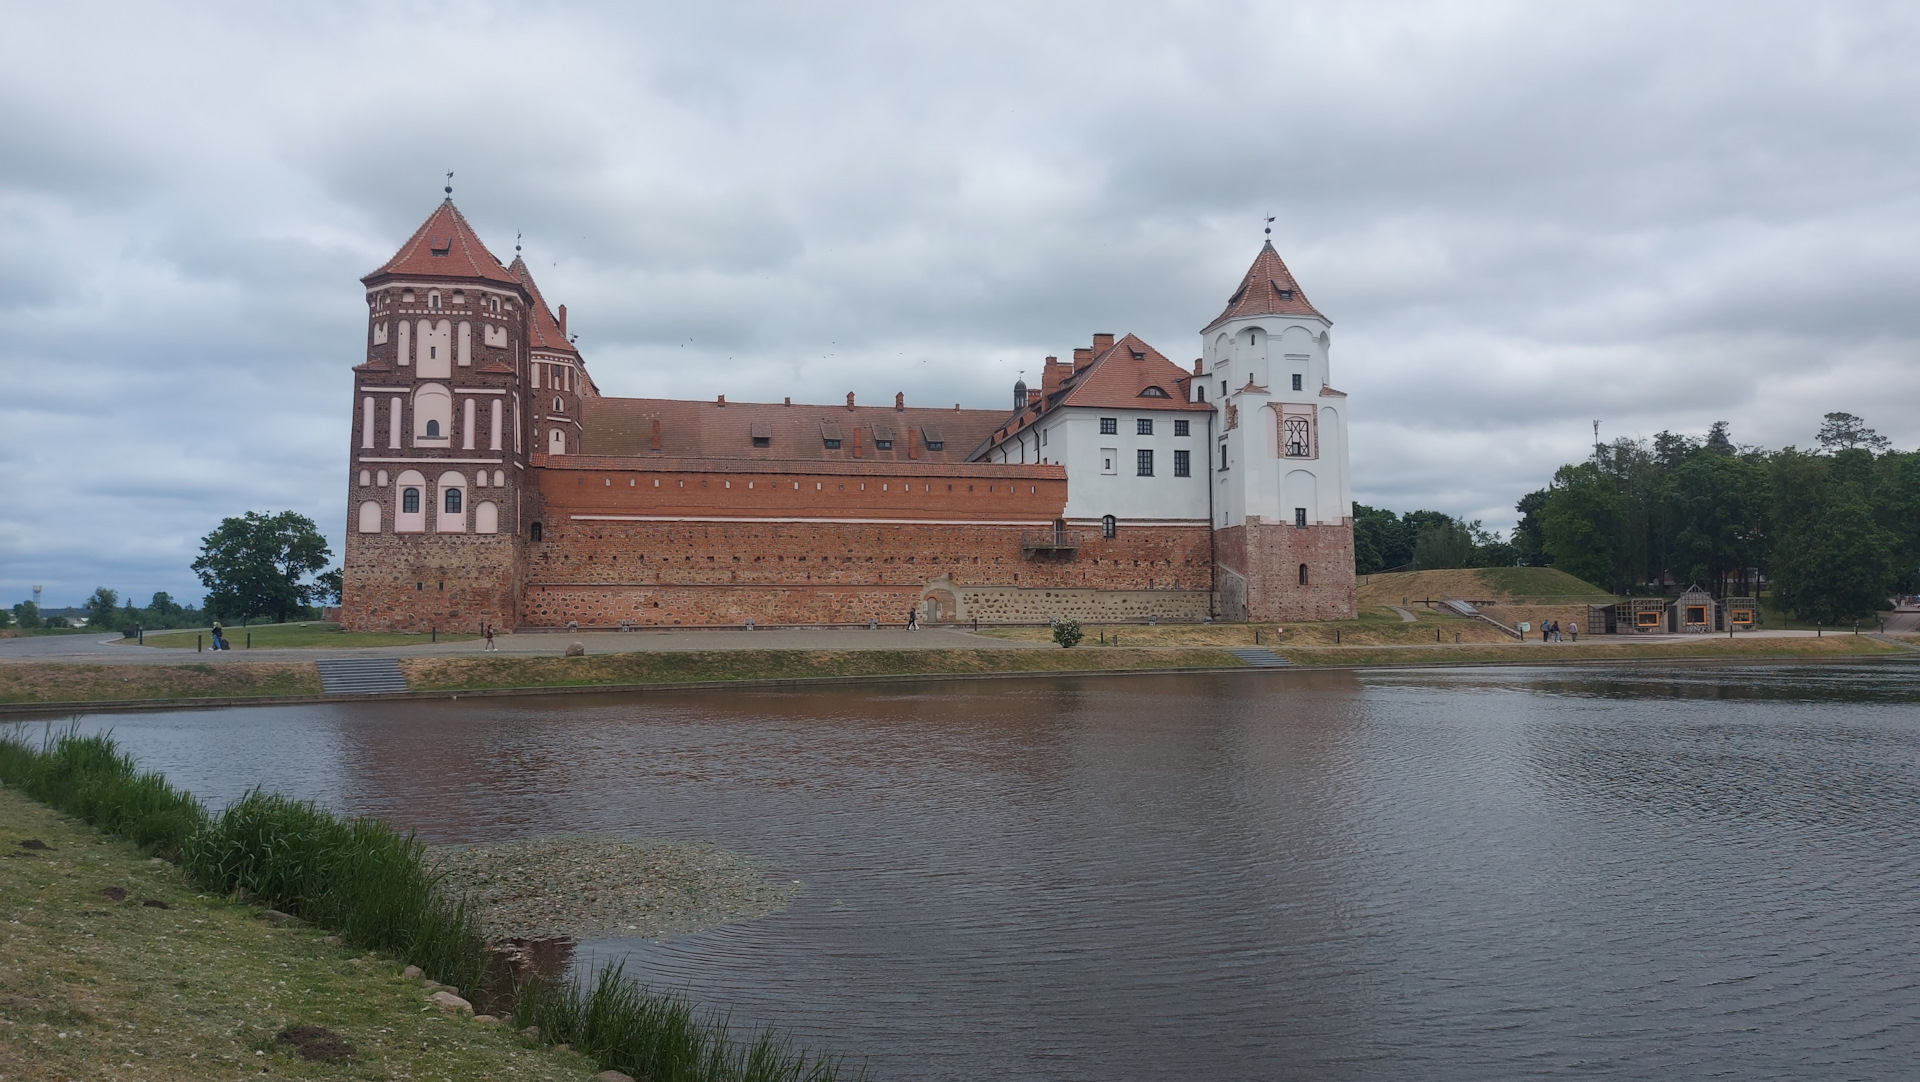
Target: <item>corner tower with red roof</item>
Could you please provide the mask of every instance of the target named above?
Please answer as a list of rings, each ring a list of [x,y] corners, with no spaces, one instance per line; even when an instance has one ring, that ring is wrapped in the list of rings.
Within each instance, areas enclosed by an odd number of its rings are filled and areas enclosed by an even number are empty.
[[[510,629],[518,623],[523,564],[520,523],[537,515],[537,487],[528,483],[529,445],[528,326],[545,313],[528,279],[499,264],[448,197],[388,262],[362,279],[369,316],[364,361],[356,367],[341,621],[352,628],[474,631],[487,624]]]
[[[1259,621],[1349,619],[1357,614],[1346,395],[1330,386],[1330,321],[1313,306],[1274,248],[1266,242],[1221,314],[1202,330],[1203,351],[1194,385],[1195,397],[1210,399],[1215,413],[1211,468],[1215,556],[1221,614],[1228,619]]]

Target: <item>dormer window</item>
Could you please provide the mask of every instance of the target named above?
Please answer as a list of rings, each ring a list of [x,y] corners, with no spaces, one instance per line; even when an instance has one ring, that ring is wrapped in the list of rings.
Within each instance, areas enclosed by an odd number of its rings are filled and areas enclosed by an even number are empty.
[[[750,423],[750,437],[752,446],[760,448],[770,447],[771,441],[771,426],[769,422],[759,421]]]
[[[876,438],[875,443],[876,450],[891,450],[893,442],[891,439],[880,439]]]
[[[1140,393],[1139,397],[1152,398],[1169,398],[1170,396],[1165,390],[1157,386],[1149,386]]]
[[[842,440],[835,438],[825,438],[823,441],[825,449],[840,449]]]

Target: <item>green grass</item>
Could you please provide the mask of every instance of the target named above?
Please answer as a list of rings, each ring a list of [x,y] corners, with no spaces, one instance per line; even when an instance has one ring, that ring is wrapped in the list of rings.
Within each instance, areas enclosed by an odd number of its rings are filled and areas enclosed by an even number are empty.
[[[343,819],[312,804],[254,790],[215,816],[156,774],[141,772],[107,735],[82,735],[73,724],[61,731],[49,726],[37,748],[20,727],[0,737],[0,782],[159,853],[178,853],[189,881],[216,894],[250,897],[339,934],[345,946],[398,956],[480,1005],[514,998],[514,988],[484,986],[491,954],[468,903],[443,892],[418,840],[372,818]],[[591,993],[564,982],[527,984],[522,1009],[540,1018],[544,1040],[579,1044],[603,1069],[646,1064],[642,1077],[667,1082],[828,1082],[839,1076],[838,1063],[798,1051],[769,1031],[740,1043],[729,1034],[724,1016],[697,1017],[685,1001],[655,995],[617,971],[602,975]]]
[[[236,626],[224,628],[227,639],[235,651],[244,651],[250,634],[253,649],[337,648],[412,645],[428,642],[433,636],[427,633],[368,632],[346,631],[334,623],[312,621],[296,623],[254,625],[250,629]],[[196,636],[203,645],[210,647],[210,637],[205,628],[146,633],[145,646],[166,649],[195,649]],[[437,641],[454,642],[472,641],[479,637],[477,633],[465,631],[453,632],[443,629],[437,633]]]
[[[19,704],[238,697],[315,696],[323,690],[314,662],[245,662],[221,656],[216,664],[212,660],[176,665],[114,664],[80,664],[61,662],[38,662],[0,665],[0,703]]]
[[[661,1082],[829,1082],[842,1074],[841,1063],[796,1049],[774,1031],[763,1029],[744,1041],[734,1039],[725,1016],[700,1017],[685,998],[653,994],[625,975],[623,964],[603,968],[589,987],[581,982],[534,979],[521,986],[512,1016],[516,1027],[536,1026],[545,1038],[563,1042],[594,1057],[599,1064],[636,1078]],[[850,1077],[865,1077],[863,1069]]]

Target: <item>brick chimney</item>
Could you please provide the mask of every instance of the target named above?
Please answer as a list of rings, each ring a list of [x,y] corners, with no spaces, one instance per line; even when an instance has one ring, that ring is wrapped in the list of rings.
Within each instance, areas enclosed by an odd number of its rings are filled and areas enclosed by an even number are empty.
[[[859,426],[855,425],[852,429],[852,458],[858,458],[862,457],[861,431]]]
[[[783,401],[783,405],[790,407],[792,403],[791,396],[786,396]]]
[[[1079,347],[1074,349],[1073,358],[1073,370],[1077,372],[1085,368],[1093,360],[1093,350],[1086,347]]]
[[[652,422],[649,446],[651,451],[660,451],[662,448],[661,435],[661,425],[660,420],[656,417]]]
[[[904,411],[904,392],[897,392],[894,405],[895,411]]]
[[[1056,356],[1047,356],[1043,367],[1040,394],[1042,400],[1056,391],[1073,371],[1073,367],[1060,362]]]
[[[846,397],[846,408],[851,411],[855,408],[855,393],[850,391]]]
[[[724,407],[726,404],[724,395],[717,395],[717,407]]]
[[[1111,333],[1095,333],[1093,337],[1093,352],[1097,354],[1111,348],[1115,340],[1115,335]]]
[[[1193,374],[1196,376],[1204,375],[1203,368],[1204,358],[1196,358],[1193,364]]]
[[[563,304],[558,307],[558,323],[561,336],[564,341],[567,335],[567,307]]]

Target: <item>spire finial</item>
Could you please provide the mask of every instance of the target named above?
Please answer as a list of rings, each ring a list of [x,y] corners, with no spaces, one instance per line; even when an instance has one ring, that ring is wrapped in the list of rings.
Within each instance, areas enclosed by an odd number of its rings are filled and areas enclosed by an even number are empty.
[[[516,259],[520,258],[522,249],[521,243],[523,234],[516,231],[516,243],[515,247]]]
[[[1271,224],[1276,220],[1275,216],[1269,215],[1265,217],[1265,224],[1264,233],[1269,239],[1271,235]]]
[[[451,181],[455,173],[451,170],[446,173],[446,185],[444,189],[445,194],[450,198],[452,190]]]

